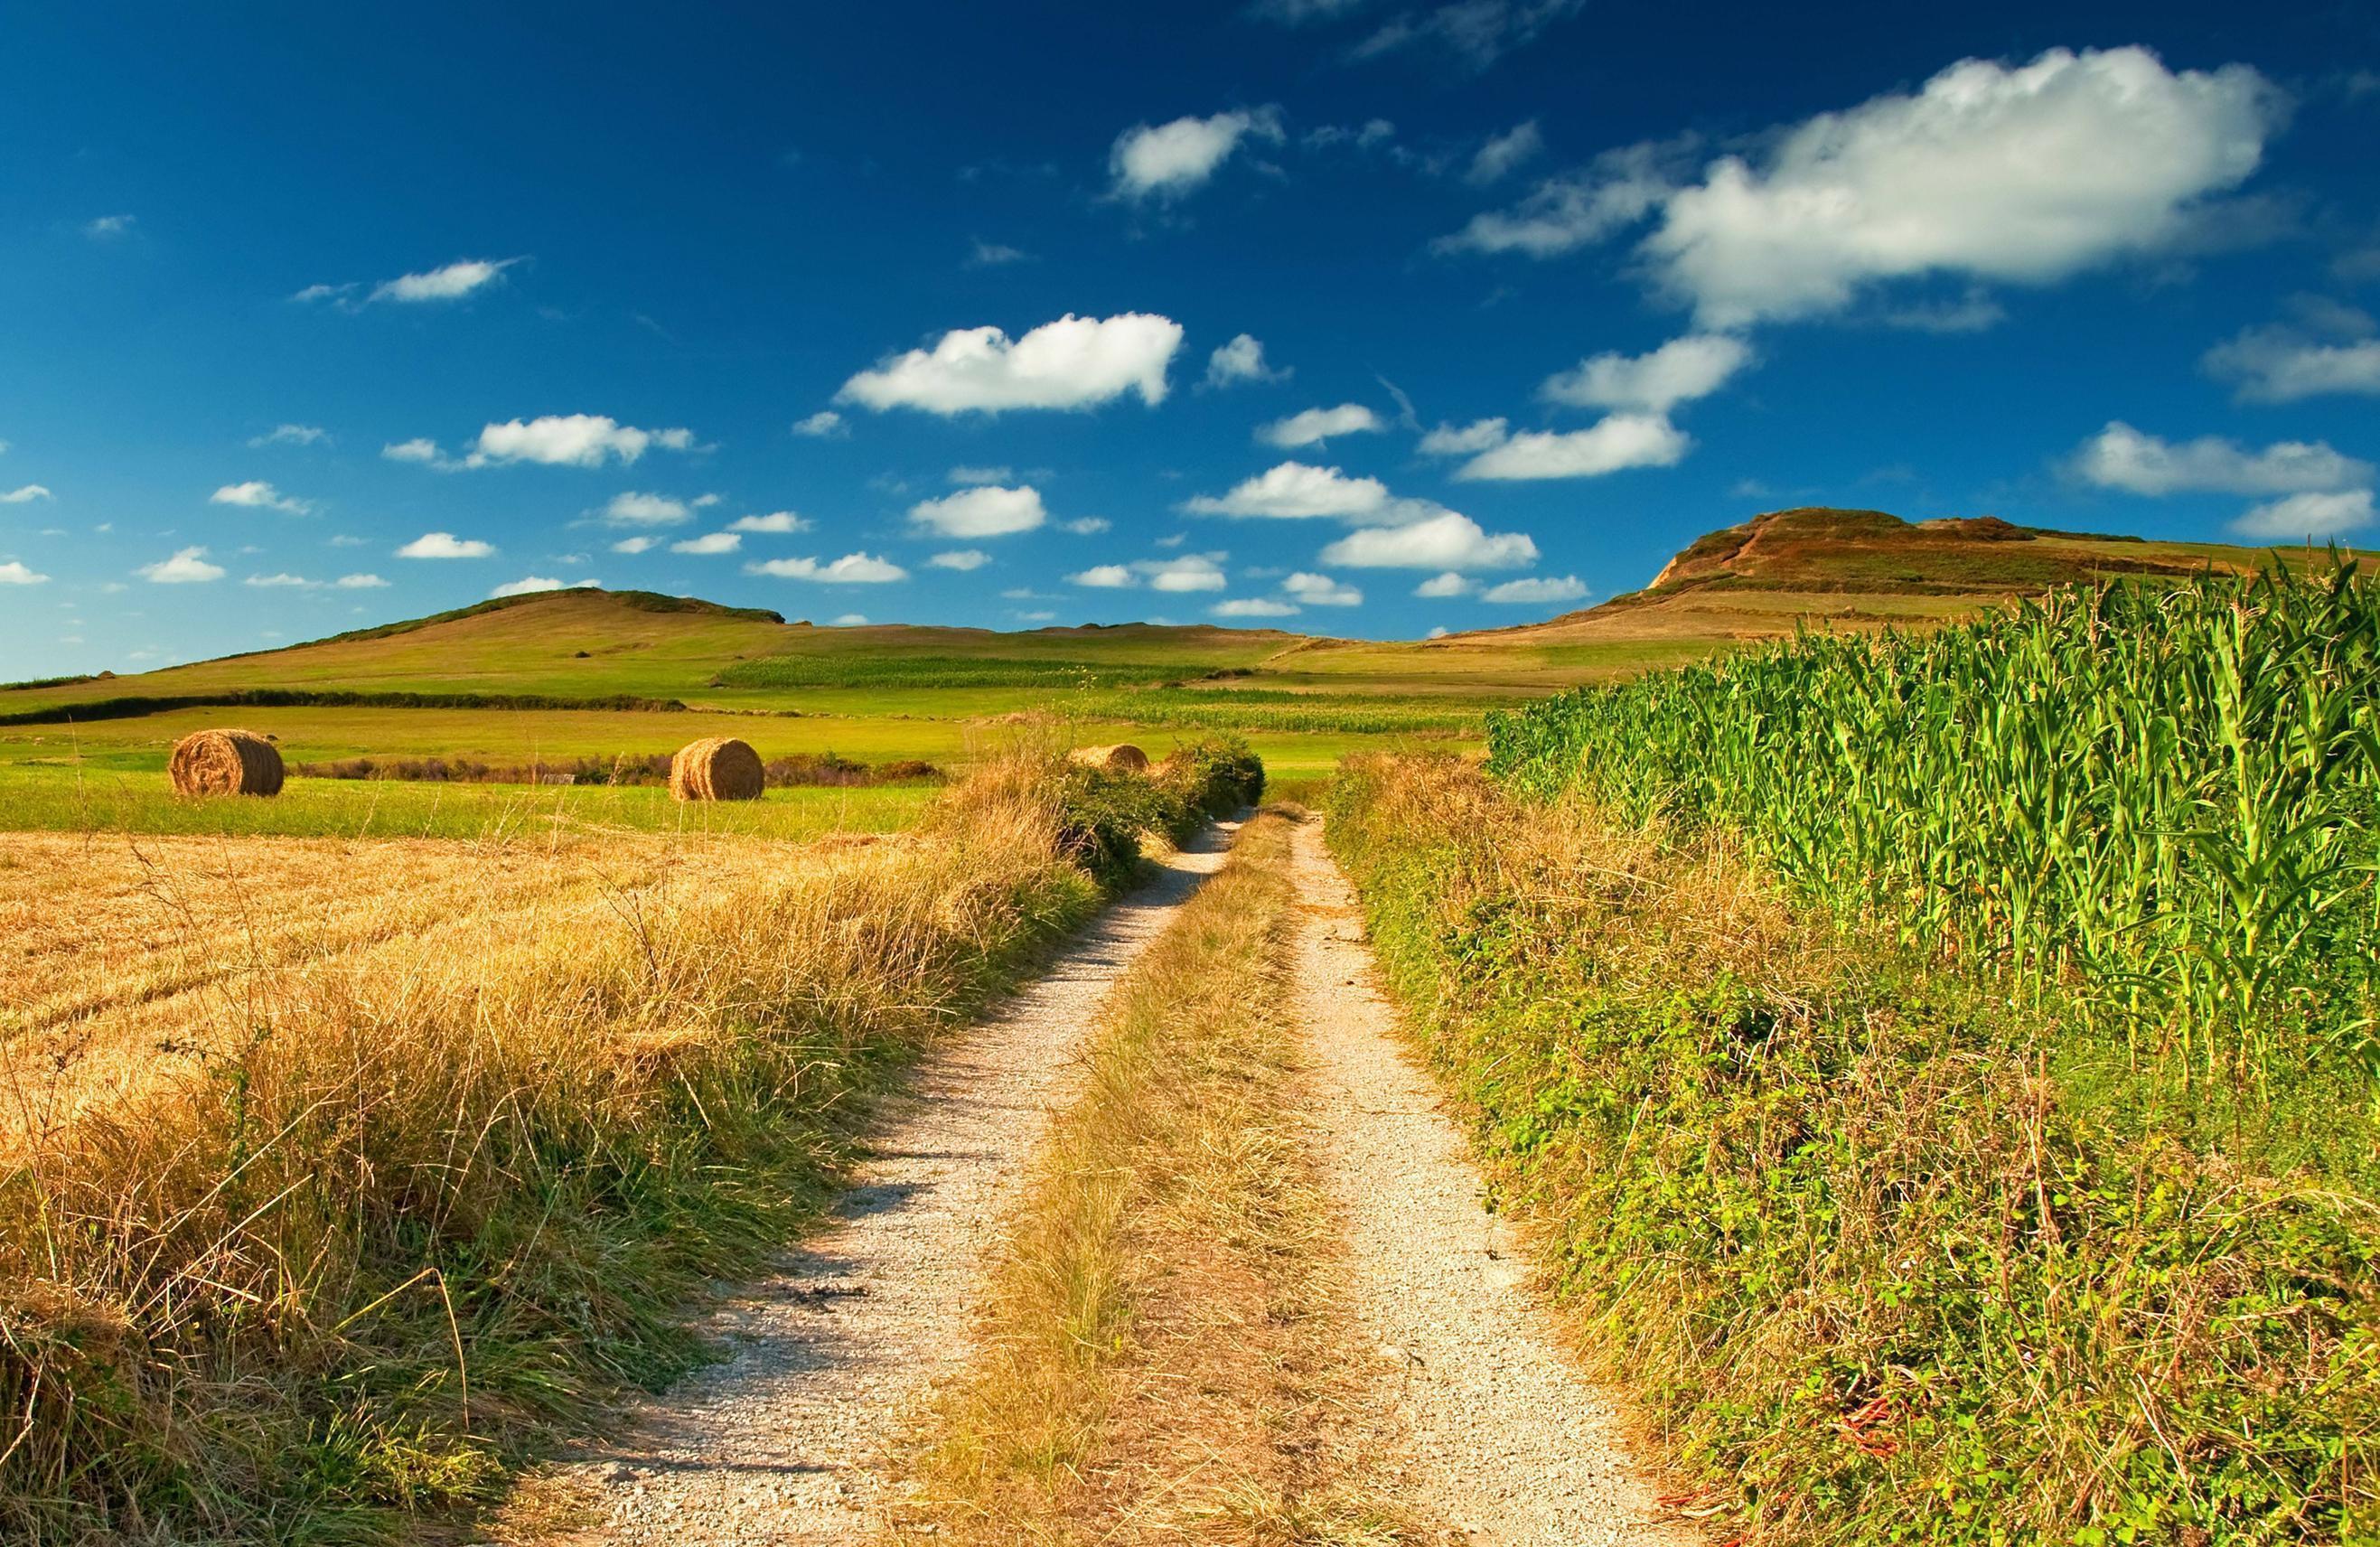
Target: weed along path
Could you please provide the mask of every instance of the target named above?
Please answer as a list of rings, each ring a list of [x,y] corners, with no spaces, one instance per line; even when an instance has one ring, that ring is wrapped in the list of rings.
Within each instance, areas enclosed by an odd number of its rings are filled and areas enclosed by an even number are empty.
[[[1484,1208],[1482,1182],[1430,1077],[1411,1062],[1399,1042],[1352,888],[1323,845],[1319,822],[1306,822],[1295,836],[1294,874],[1304,904],[1294,956],[1326,1184],[1345,1221],[1351,1309],[1385,1370],[1375,1386],[1402,1454],[1387,1459],[1379,1484],[1425,1517],[1457,1526],[1467,1542],[1509,1547],[1597,1547],[1613,1542],[1685,1547],[1701,1537],[1658,1504],[1659,1487],[1630,1453],[1616,1407],[1583,1378],[1558,1343],[1519,1246]]]
[[[780,1274],[751,1286],[724,1307],[714,1329],[732,1351],[727,1361],[693,1375],[636,1417],[625,1442],[559,1469],[541,1505],[570,1526],[531,1538],[551,1542],[752,1547],[867,1541],[884,1523],[883,1449],[900,1435],[902,1416],[965,1359],[967,1311],[1050,1113],[1072,1101],[1081,1079],[1077,1055],[1109,990],[1223,860],[1237,824],[1222,824],[1167,862],[1157,878],[1111,907],[1049,971],[983,1022],[929,1056],[880,1112],[868,1158],[825,1227],[799,1246]]]

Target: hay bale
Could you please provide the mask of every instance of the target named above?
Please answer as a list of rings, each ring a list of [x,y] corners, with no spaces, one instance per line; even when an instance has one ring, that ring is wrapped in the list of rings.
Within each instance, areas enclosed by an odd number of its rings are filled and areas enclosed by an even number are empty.
[[[758,799],[765,787],[764,767],[757,752],[745,741],[732,737],[708,737],[692,742],[678,751],[672,760],[669,786],[673,798],[682,801]]]
[[[1073,761],[1109,772],[1139,774],[1148,772],[1151,762],[1145,751],[1133,744],[1116,744],[1110,746],[1092,746],[1075,749],[1070,754]]]
[[[176,793],[193,796],[237,794],[272,797],[282,791],[285,776],[284,761],[276,747],[265,737],[242,729],[209,729],[184,737],[175,744],[169,758],[168,774]]]

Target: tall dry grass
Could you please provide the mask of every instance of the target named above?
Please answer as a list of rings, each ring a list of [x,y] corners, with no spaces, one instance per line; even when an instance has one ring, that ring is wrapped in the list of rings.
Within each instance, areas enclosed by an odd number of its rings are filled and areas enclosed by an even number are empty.
[[[24,1130],[0,1177],[0,1540],[46,1545],[110,1537],[188,1542],[361,1541],[402,1535],[405,1511],[475,1499],[558,1427],[588,1422],[623,1385],[658,1381],[698,1356],[683,1310],[709,1277],[752,1267],[823,1195],[857,1098],[937,1028],[962,1015],[1096,903],[1098,886],[1061,848],[1064,810],[1041,762],[994,769],[913,838],[790,859],[783,845],[717,851],[681,884],[594,886],[571,871],[572,907],[535,907],[535,849],[457,847],[455,865],[486,878],[485,907],[459,899],[434,928],[375,934],[353,950],[258,949],[249,968],[212,983],[208,1036],[156,1073]]]

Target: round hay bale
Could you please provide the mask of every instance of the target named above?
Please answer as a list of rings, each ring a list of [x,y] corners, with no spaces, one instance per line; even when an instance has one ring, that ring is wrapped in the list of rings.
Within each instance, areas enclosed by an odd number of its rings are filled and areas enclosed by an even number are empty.
[[[1144,774],[1150,768],[1150,761],[1145,751],[1133,744],[1116,744],[1110,746],[1092,746],[1075,749],[1069,755],[1074,761],[1109,772]]]
[[[692,742],[678,751],[672,760],[669,786],[673,798],[683,801],[758,799],[765,787],[765,773],[759,755],[745,741],[732,737],[708,737]]]
[[[276,796],[282,789],[285,777],[284,761],[276,747],[265,737],[242,729],[207,729],[181,738],[172,749],[167,770],[175,791],[190,796],[230,795]]]

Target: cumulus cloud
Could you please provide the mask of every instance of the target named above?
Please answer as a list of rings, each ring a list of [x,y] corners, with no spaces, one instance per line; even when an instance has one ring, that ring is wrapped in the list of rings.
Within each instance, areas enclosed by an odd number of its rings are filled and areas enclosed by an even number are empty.
[[[645,553],[661,545],[662,539],[649,535],[638,535],[620,540],[611,544],[610,549],[614,553],[632,555]]]
[[[990,326],[949,331],[929,349],[913,349],[853,376],[837,396],[878,411],[905,407],[946,416],[976,411],[993,413],[1018,408],[1082,409],[1135,392],[1152,408],[1168,395],[1167,369],[1183,338],[1182,325],[1161,315],[1126,312],[1104,319],[1068,314],[1012,341],[1001,328]]]
[[[499,261],[475,260],[458,261],[423,273],[410,274],[379,284],[371,293],[370,300],[415,303],[458,299],[502,281],[505,271],[522,260],[514,258]]]
[[[169,584],[208,582],[222,579],[226,572],[221,567],[206,561],[207,549],[201,545],[180,549],[166,559],[140,567],[137,573],[152,583]]]
[[[1683,458],[1693,440],[1660,415],[1614,413],[1589,428],[1572,432],[1537,432],[1516,434],[1474,457],[1454,472],[1457,480],[1523,481],[1600,476],[1633,468],[1672,466]]]
[[[1282,581],[1281,589],[1303,604],[1350,607],[1362,605],[1363,595],[1360,590],[1323,574],[1301,571],[1292,573]]]
[[[0,504],[14,505],[30,503],[39,500],[49,500],[54,497],[51,490],[45,486],[35,483],[30,483],[0,494]]]
[[[1029,485],[1013,488],[993,485],[970,488],[939,498],[918,502],[907,514],[912,525],[952,538],[978,539],[1032,530],[1046,523],[1046,511],[1038,490]]]
[[[2229,439],[2211,435],[2176,444],[2141,432],[2121,421],[2111,421],[2098,435],[2084,443],[2072,458],[2073,472],[2091,484],[2149,495],[2200,492],[2259,495],[2335,492],[2373,483],[2375,470],[2371,463],[2341,455],[2325,442],[2280,442],[2255,451]]]
[[[291,514],[307,514],[312,508],[308,502],[282,494],[270,481],[251,481],[220,487],[208,497],[211,504],[253,508],[266,508]]]
[[[242,581],[247,586],[260,588],[318,589],[320,582],[286,572],[265,575],[251,575]]]
[[[1458,571],[1517,567],[1536,562],[1538,549],[1526,533],[1488,533],[1468,517],[1448,510],[1439,517],[1400,527],[1359,529],[1323,549],[1321,562],[1346,567],[1397,567]]]
[[[747,514],[730,523],[729,530],[741,532],[773,534],[793,534],[809,530],[811,522],[794,512],[788,510],[759,514]]]
[[[1076,535],[1096,535],[1109,530],[1111,524],[1107,518],[1096,517],[1084,517],[1060,523],[1060,530]]]
[[[813,438],[838,438],[847,435],[848,432],[840,413],[831,409],[824,409],[814,413],[795,423],[792,428],[795,434]]]
[[[1590,594],[1587,589],[1574,575],[1557,578],[1534,577],[1508,581],[1487,589],[1482,594],[1482,601],[1493,603],[1548,603],[1580,600]]]
[[[1296,615],[1301,609],[1295,604],[1277,599],[1258,597],[1231,599],[1220,602],[1209,608],[1209,615],[1222,618],[1279,617]]]
[[[1278,143],[1283,137],[1280,109],[1269,105],[1251,110],[1232,110],[1204,117],[1186,116],[1156,127],[1142,123],[1122,132],[1111,150],[1110,165],[1115,196],[1132,200],[1179,198],[1205,184],[1244,142],[1251,139]]]
[[[377,575],[366,572],[343,575],[331,583],[336,589],[357,590],[387,588],[389,582]]]
[[[1415,587],[1413,594],[1416,597],[1429,599],[1443,599],[1467,595],[1476,589],[1475,582],[1458,572],[1449,570],[1425,580]]]
[[[2380,395],[2380,337],[2374,337],[2374,319],[2357,309],[2331,304],[2321,309],[2320,319],[2333,337],[2321,339],[2292,326],[2248,328],[2232,339],[2209,350],[2201,362],[2210,376],[2234,384],[2237,401],[2283,403],[2328,394]]]
[[[1445,508],[1427,500],[1395,498],[1381,481],[1367,476],[1349,478],[1339,467],[1320,467],[1289,460],[1237,485],[1221,496],[1193,496],[1180,506],[1187,514],[1272,518],[1335,518],[1361,524],[1386,525],[1428,518]]]
[[[525,462],[557,466],[599,467],[612,459],[626,465],[638,461],[650,446],[685,452],[693,446],[692,432],[683,428],[647,430],[619,423],[608,416],[574,414],[486,424],[480,432],[475,448],[466,459],[467,466]]]
[[[1679,403],[1709,396],[1753,359],[1752,349],[1742,339],[1724,335],[1694,335],[1673,339],[1642,357],[1606,351],[1585,359],[1574,370],[1549,377],[1540,385],[1539,396],[1546,400],[1575,407],[1594,407],[1664,415]]]
[[[1069,583],[1090,589],[1129,589],[1137,585],[1138,579],[1128,566],[1121,564],[1107,564],[1090,567],[1065,577]]]
[[[0,562],[0,585],[22,585],[26,586],[47,583],[51,577],[35,572],[20,561]]]
[[[1144,584],[1160,592],[1176,593],[1219,591],[1226,587],[1226,576],[1216,554],[1196,554],[1161,560],[1146,560],[1097,566],[1065,577],[1069,583],[1090,589],[1133,589]]]
[[[710,533],[670,543],[670,552],[692,555],[715,555],[735,553],[740,548],[742,540],[739,534],[731,530]]]
[[[554,578],[530,576],[498,586],[490,592],[491,600],[573,589],[596,589],[601,582],[592,579],[566,581]]]
[[[328,444],[332,438],[329,432],[321,427],[292,423],[282,423],[271,431],[250,438],[246,444],[249,448],[261,448],[280,445],[310,445]]]
[[[1467,182],[1475,187],[1488,187],[1542,152],[1546,144],[1536,119],[1519,124],[1502,135],[1490,138],[1475,153],[1464,176]]]
[[[2299,493],[2254,506],[2232,523],[2234,531],[2262,540],[2323,540],[2372,524],[2374,514],[2374,496],[2371,488],[2349,491]]]
[[[1913,94],[1888,93],[1844,111],[1821,115],[1766,138],[1758,153],[1719,157],[1693,177],[1664,183],[1668,155],[1641,146],[1586,172],[1548,181],[1511,213],[1479,217],[1450,245],[1547,256],[1599,240],[1637,219],[1658,213],[1639,253],[1665,293],[1692,307],[1703,327],[1722,328],[1841,311],[1870,284],[1932,274],[2036,285],[2187,239],[2214,200],[2247,179],[2285,113],[2280,94],[2250,67],[2173,72],[2144,47],[2050,52],[2022,67],[1970,58],[1946,68]]]
[[[423,437],[384,445],[382,453],[382,457],[394,461],[437,465],[443,460],[437,443],[431,439]]]
[[[468,559],[492,556],[496,551],[492,545],[480,540],[465,540],[446,531],[431,531],[398,548],[395,556],[412,559]]]
[[[981,567],[990,563],[990,554],[978,549],[962,549],[934,553],[928,560],[929,566],[966,573]]]
[[[909,572],[891,561],[859,551],[823,564],[810,557],[777,559],[745,565],[745,573],[834,584],[868,584],[895,582],[906,579]]]
[[[1273,368],[1266,361],[1262,342],[1243,332],[1211,352],[1205,379],[1208,387],[1224,387],[1244,383],[1270,383],[1287,381],[1293,372],[1293,368]]]
[[[1277,447],[1293,448],[1317,444],[1333,435],[1382,432],[1387,426],[1369,407],[1351,403],[1327,408],[1313,408],[1257,428],[1256,439]]]
[[[1470,456],[1502,444],[1508,438],[1509,427],[1506,418],[1498,417],[1476,420],[1467,425],[1442,423],[1423,436],[1416,446],[1421,454],[1428,456]]]
[[[600,516],[606,524],[622,527],[680,525],[691,518],[691,511],[686,502],[665,495],[630,491],[618,493],[604,507]]]

